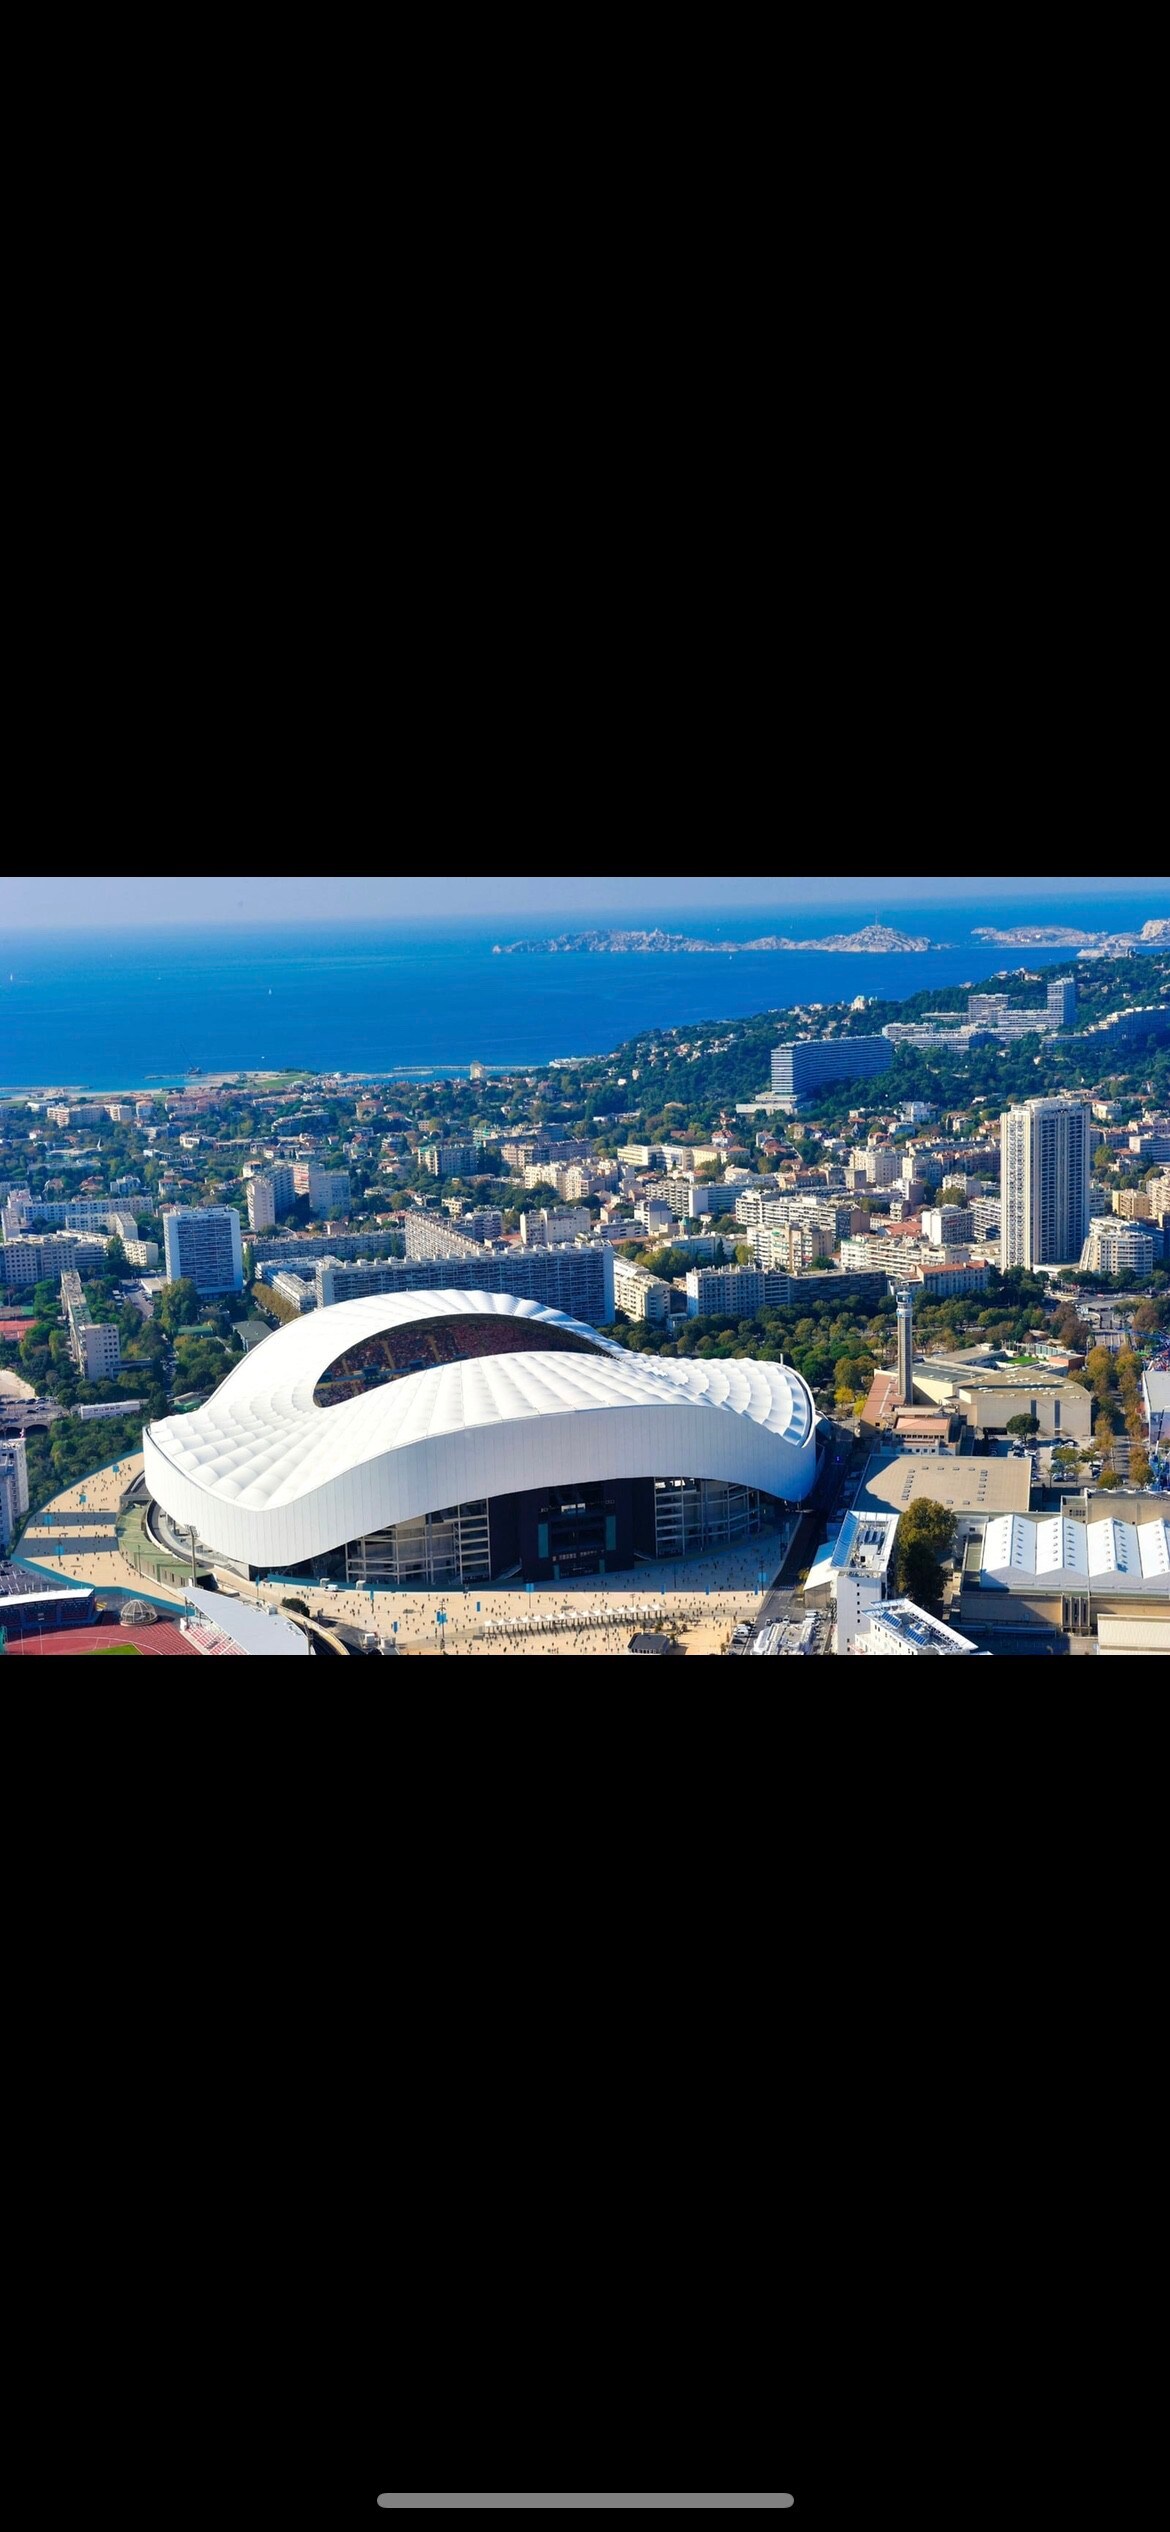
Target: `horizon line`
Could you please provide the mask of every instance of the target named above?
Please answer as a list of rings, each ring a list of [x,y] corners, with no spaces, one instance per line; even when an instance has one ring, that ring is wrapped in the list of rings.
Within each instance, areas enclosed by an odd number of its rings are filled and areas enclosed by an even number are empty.
[[[114,935],[195,932],[238,933],[269,930],[347,931],[355,929],[452,930],[495,925],[502,927],[502,916],[513,912],[522,921],[522,909],[485,910],[464,914],[402,915],[380,910],[367,915],[253,914],[237,918],[182,915],[154,917],[147,921],[93,917],[73,922],[9,920],[3,928],[8,937],[60,939],[97,932]],[[682,929],[696,916],[717,915],[724,923],[739,922],[761,913],[793,919],[811,911],[857,916],[859,923],[886,922],[897,929],[894,917],[919,908],[938,913],[988,904],[988,891],[967,897],[903,899],[875,913],[862,902],[852,905],[837,896],[786,904],[769,901],[728,910],[717,902],[668,910],[668,921],[659,909],[655,928]],[[591,917],[588,928],[599,929],[597,916],[622,916],[603,928],[618,930],[645,928],[634,919],[655,909],[595,906],[559,909],[557,915],[542,917],[540,934],[526,933],[524,937],[552,936],[569,921]],[[1061,906],[1102,903],[1102,892],[1087,886],[1084,894],[1069,892],[1061,897]],[[1124,897],[1140,902],[1147,890],[1115,886],[1104,899]],[[1049,919],[1058,926],[1063,918],[1059,911]]]

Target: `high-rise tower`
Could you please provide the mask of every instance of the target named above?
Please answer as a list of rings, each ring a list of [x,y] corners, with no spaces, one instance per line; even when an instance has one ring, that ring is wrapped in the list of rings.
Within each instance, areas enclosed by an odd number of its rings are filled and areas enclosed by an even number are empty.
[[[1091,1179],[1091,1119],[1087,1102],[1062,1096],[1031,1099],[1001,1116],[1001,1266],[1033,1268],[1078,1261],[1088,1232]]]

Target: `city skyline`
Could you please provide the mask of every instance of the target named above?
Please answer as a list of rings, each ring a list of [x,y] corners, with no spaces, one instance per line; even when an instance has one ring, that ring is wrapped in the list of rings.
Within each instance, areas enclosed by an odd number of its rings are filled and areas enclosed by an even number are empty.
[[[841,876],[827,892],[824,878],[689,878],[680,876],[459,878],[455,916],[438,896],[434,877],[330,877],[325,889],[319,876],[283,877],[277,890],[268,879],[192,875],[153,877],[145,888],[141,877],[74,877],[64,898],[59,883],[43,876],[9,875],[0,880],[0,931],[143,930],[180,926],[264,928],[287,923],[449,924],[495,917],[533,933],[571,916],[645,914],[651,907],[666,926],[717,906],[728,915],[767,909],[779,920],[786,909],[826,908],[870,919],[906,904],[977,906],[997,899],[1041,897],[1051,889],[1051,876],[984,878],[980,884],[962,877]],[[1158,883],[1148,877],[1111,877],[1109,895],[1158,896]]]

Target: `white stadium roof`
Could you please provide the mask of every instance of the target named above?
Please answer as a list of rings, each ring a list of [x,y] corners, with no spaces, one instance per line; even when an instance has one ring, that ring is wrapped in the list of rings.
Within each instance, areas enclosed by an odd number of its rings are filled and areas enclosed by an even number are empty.
[[[447,1505],[552,1485],[686,1474],[745,1484],[788,1500],[802,1500],[814,1482],[816,1413],[801,1375],[779,1364],[739,1360],[662,1360],[629,1352],[564,1314],[513,1296],[471,1290],[374,1296],[304,1316],[251,1352],[201,1410],[151,1426],[145,1437],[146,1483],[172,1519],[194,1524],[208,1547],[258,1566],[298,1565],[343,1543]],[[436,1364],[324,1407],[314,1400],[317,1385],[342,1356],[379,1334],[436,1321],[482,1316],[564,1331],[578,1351],[523,1350]]]

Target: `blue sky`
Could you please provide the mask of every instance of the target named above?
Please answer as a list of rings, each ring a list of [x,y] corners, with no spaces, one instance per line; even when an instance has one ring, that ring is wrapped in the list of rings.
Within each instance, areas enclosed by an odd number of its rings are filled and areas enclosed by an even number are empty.
[[[571,913],[587,920],[590,905],[609,914],[653,912],[666,925],[696,909],[774,908],[778,927],[785,907],[817,905],[855,911],[855,920],[889,914],[901,901],[936,905],[1052,895],[1052,913],[1059,918],[1061,893],[1049,874],[949,881],[940,876],[799,878],[571,877],[333,877],[260,878],[184,876],[139,878],[0,876],[0,936],[26,929],[148,928],[173,923],[186,926],[365,921],[445,926],[456,918],[507,917],[514,930],[537,931]],[[1164,893],[1149,876],[1128,878],[1109,875],[1108,894],[1131,892],[1153,901]]]

